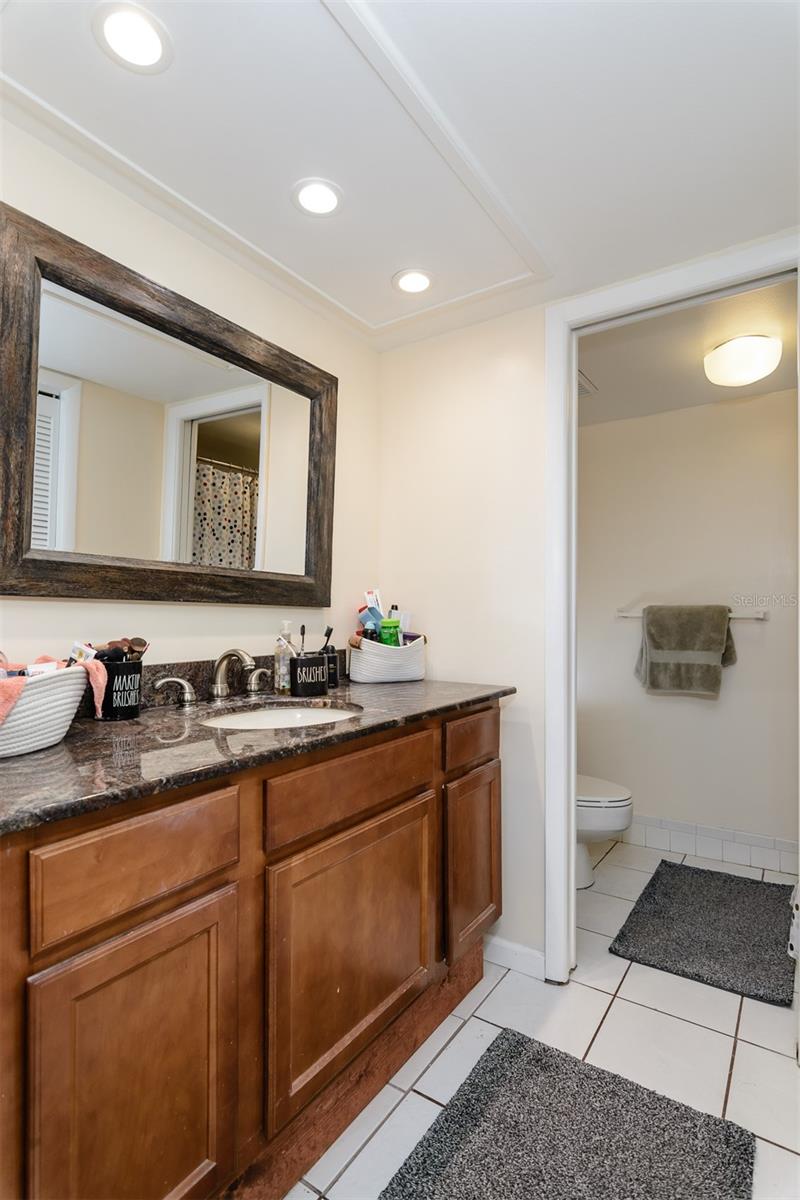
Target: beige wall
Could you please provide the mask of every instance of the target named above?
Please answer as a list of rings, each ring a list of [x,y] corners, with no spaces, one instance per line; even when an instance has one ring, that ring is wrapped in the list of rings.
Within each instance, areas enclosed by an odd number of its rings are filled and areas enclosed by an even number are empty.
[[[796,391],[584,427],[579,432],[578,693],[579,770],[630,786],[638,813],[792,839],[797,838],[797,609],[772,603],[768,622],[734,622],[739,662],[724,672],[720,700],[647,694],[632,674],[641,634],[638,622],[615,619],[615,609],[659,601],[736,603],[736,596],[757,593],[793,597],[797,590]]]
[[[160,557],[164,408],[160,404],[85,380],[81,387],[75,543],[78,552],[156,559]]]
[[[0,645],[12,658],[26,660],[40,653],[64,654],[75,638],[97,640],[138,632],[151,639],[150,662],[214,657],[232,641],[256,653],[270,652],[282,617],[320,631],[330,619],[340,643],[351,626],[356,599],[375,578],[377,551],[377,510],[364,499],[376,493],[378,474],[378,361],[376,353],[337,321],[320,316],[168,222],[9,123],[2,126],[2,199],[331,372],[339,378],[332,602],[330,610],[271,609],[257,606],[194,605],[0,598]]]
[[[544,526],[543,441],[543,312],[528,310],[385,354],[381,364],[382,396],[380,504],[381,514],[380,569],[377,576],[385,602],[411,610],[414,627],[429,634],[429,673],[434,677],[517,685],[520,694],[503,704],[503,789],[504,915],[494,932],[529,947],[543,946],[543,548]]]

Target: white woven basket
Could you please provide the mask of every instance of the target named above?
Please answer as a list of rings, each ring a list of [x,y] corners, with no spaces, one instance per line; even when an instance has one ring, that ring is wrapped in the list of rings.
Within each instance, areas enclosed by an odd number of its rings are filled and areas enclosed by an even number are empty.
[[[425,640],[422,636],[414,641],[402,647],[394,647],[364,639],[358,648],[352,647],[350,657],[350,679],[355,682],[367,683],[415,681],[425,679]]]
[[[28,753],[54,745],[64,738],[76,713],[87,684],[87,672],[78,665],[27,679],[23,691],[7,718],[0,727],[0,758]]]

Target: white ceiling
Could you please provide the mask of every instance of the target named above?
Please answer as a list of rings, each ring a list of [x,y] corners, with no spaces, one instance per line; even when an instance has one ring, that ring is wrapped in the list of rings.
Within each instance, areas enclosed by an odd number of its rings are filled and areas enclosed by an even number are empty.
[[[201,237],[239,252],[281,286],[340,316],[384,346],[496,311],[578,292],[784,230],[797,224],[797,6],[783,3],[519,2],[468,0],[360,3],[344,0],[148,3],[170,30],[175,58],[164,73],[145,75],[124,70],[100,50],[90,29],[94,2],[9,0],[1,16],[6,115],[89,160],[156,205],[168,201]],[[343,189],[343,204],[334,216],[315,220],[292,205],[291,185],[308,175],[331,178]],[[391,276],[407,265],[427,268],[436,281],[428,293],[408,297],[391,288]]]
[[[712,403],[731,402],[797,387],[797,281],[793,277],[784,282],[743,292],[617,326],[579,339],[579,368],[595,390],[580,399],[580,425],[594,424]],[[780,337],[784,343],[780,365],[770,376],[746,387],[727,388],[714,385],[706,379],[703,367],[704,355],[723,342],[751,332]]]

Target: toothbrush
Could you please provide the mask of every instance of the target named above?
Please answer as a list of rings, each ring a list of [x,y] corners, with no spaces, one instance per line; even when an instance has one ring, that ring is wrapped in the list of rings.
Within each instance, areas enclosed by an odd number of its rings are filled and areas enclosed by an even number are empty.
[[[304,623],[300,627],[301,641],[301,645],[300,654],[301,658],[304,654],[304,646],[306,630]]]
[[[319,652],[319,653],[324,654],[327,648],[333,631],[333,627],[327,626],[325,632],[325,640]]]

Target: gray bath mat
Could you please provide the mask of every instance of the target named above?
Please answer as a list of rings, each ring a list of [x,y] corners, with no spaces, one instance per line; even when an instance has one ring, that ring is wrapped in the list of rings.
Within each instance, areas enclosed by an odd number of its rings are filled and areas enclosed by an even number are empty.
[[[786,952],[792,913],[789,904],[792,886],[770,883],[662,860],[609,949],[621,957],[745,996],[783,1006],[792,1006],[794,962]]]
[[[502,1031],[381,1194],[381,1200],[746,1200],[751,1196],[755,1139],[752,1134],[732,1123],[700,1112],[512,1031]]]

